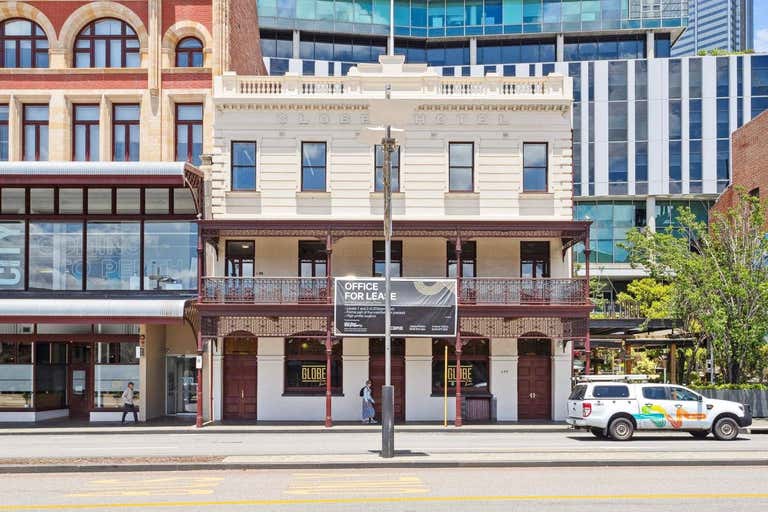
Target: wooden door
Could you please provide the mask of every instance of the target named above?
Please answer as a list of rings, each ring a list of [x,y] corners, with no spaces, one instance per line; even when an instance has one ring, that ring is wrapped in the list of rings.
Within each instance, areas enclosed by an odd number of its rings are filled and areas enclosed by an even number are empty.
[[[224,402],[223,419],[228,420],[255,420],[257,415],[257,356],[233,354],[224,356]]]
[[[391,380],[395,392],[394,405],[395,421],[405,421],[405,340],[400,338],[392,339]],[[369,378],[373,381],[372,392],[375,403],[375,417],[376,421],[381,421],[381,388],[385,382],[385,368],[384,345],[383,339],[372,339],[370,343]]]
[[[549,356],[533,355],[520,355],[518,361],[518,420],[551,420],[551,362]]]
[[[73,418],[88,418],[90,411],[93,392],[92,361],[92,344],[82,343],[70,344],[70,362],[68,372],[68,388],[69,416]]]

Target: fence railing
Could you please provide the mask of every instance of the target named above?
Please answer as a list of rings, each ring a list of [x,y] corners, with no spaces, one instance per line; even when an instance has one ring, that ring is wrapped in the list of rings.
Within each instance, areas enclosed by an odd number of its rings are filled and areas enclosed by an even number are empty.
[[[460,304],[465,305],[587,305],[587,280],[579,278],[553,278],[533,279],[511,278],[462,278],[458,298]],[[327,278],[311,278],[289,277],[283,278],[261,277],[204,277],[201,298],[202,303],[259,304],[325,304],[330,302]]]

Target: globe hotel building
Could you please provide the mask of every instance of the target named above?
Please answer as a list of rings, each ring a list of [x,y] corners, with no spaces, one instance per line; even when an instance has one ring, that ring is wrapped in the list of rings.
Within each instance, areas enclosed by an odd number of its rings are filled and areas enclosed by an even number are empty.
[[[574,78],[573,132],[575,216],[580,220],[592,220],[590,247],[593,273],[610,279],[607,301],[641,273],[627,264],[627,253],[620,245],[630,228],[647,226],[659,230],[675,222],[677,206],[688,205],[704,219],[711,204],[730,182],[730,133],[768,108],[768,55],[690,56],[670,57],[690,21],[688,0],[394,0],[395,53],[406,55],[406,62],[426,62],[446,76],[482,76],[490,72],[506,76],[542,76],[556,71]],[[343,75],[358,62],[374,62],[386,52],[389,29],[389,0],[258,0],[262,50],[269,74]],[[577,262],[583,263],[583,251],[576,254]]]

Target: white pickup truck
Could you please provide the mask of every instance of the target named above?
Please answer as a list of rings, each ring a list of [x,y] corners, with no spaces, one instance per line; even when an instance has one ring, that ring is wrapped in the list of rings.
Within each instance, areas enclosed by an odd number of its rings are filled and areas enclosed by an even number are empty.
[[[567,423],[576,428],[588,429],[597,437],[623,441],[631,439],[635,430],[667,430],[688,432],[697,438],[705,438],[710,432],[719,440],[732,440],[737,438],[741,430],[752,425],[750,406],[734,402],[707,398],[683,386],[648,382],[640,383],[632,382],[633,375],[622,381],[620,377],[609,380],[590,380],[577,383],[569,397]]]

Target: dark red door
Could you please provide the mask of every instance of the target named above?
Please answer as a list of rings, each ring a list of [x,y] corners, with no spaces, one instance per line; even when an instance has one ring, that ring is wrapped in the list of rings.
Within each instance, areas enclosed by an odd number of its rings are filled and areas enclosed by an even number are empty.
[[[395,421],[405,421],[405,341],[401,339],[392,339],[392,358],[391,381],[395,391],[394,403]],[[383,340],[373,339],[370,345],[369,377],[373,383],[373,397],[375,401],[376,420],[381,421],[381,388],[385,382],[385,368],[384,345]]]
[[[225,338],[224,344],[225,353],[224,358],[224,367],[223,420],[257,420],[257,369],[258,365],[257,350],[257,339],[249,337],[239,337],[237,338]]]
[[[531,355],[520,355],[518,361],[518,420],[551,420],[551,365],[549,356]]]
[[[90,412],[92,395],[93,395],[92,376],[92,345],[85,343],[76,343],[70,345],[70,362],[68,374],[68,391],[69,413],[70,417],[75,418],[87,418]]]

